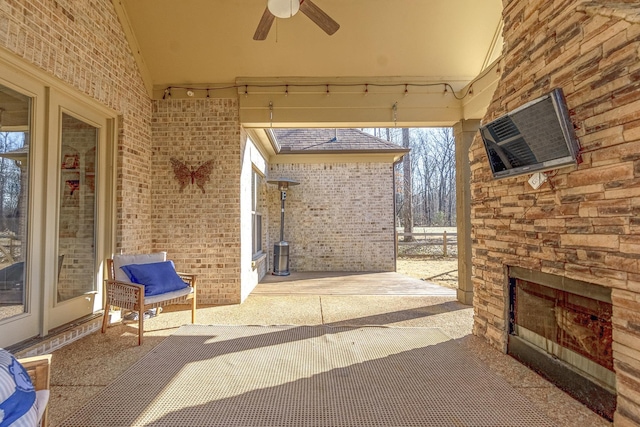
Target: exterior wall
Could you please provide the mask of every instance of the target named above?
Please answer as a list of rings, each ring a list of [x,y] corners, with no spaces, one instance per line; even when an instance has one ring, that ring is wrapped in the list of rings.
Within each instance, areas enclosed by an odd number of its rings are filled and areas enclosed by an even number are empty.
[[[154,101],[152,122],[153,144],[152,168],[154,175],[152,186],[153,212],[152,216],[153,250],[168,252],[167,256],[175,262],[177,269],[198,274],[198,292],[199,304],[224,304],[239,303],[241,299],[240,284],[241,235],[240,218],[241,128],[239,122],[237,99],[171,99]],[[205,162],[214,159],[214,165],[208,181],[204,186],[205,193],[190,181],[181,192],[169,159],[176,158],[191,168],[196,169]]]
[[[270,164],[269,169],[269,179],[287,178],[299,181],[300,185],[290,187],[285,204],[285,223],[284,238],[290,245],[290,271],[395,271],[395,244],[393,194],[393,167],[391,163],[325,163],[321,164]],[[269,240],[268,244],[269,260],[273,259],[273,244],[280,239],[280,193],[275,185],[269,185],[268,205],[269,209]]]
[[[241,183],[240,217],[241,225],[241,301],[244,301],[266,273],[266,257],[264,253],[260,256],[254,257],[253,250],[252,201],[252,171],[256,170],[263,178],[267,171],[267,164],[265,158],[250,139],[243,132]],[[262,214],[263,234],[266,238],[267,225],[269,218],[267,214],[265,201],[267,188],[266,179],[262,178],[258,186],[258,209]],[[266,249],[263,240],[263,251]]]
[[[619,426],[640,425],[640,373],[636,368],[640,363],[640,125],[640,11],[636,2],[616,3],[617,10],[610,9],[605,1],[504,0],[504,49],[503,74],[485,118],[487,122],[556,87],[563,88],[582,149],[583,163],[576,167],[563,168],[538,190],[533,190],[527,183],[528,176],[493,181],[480,136],[476,135],[470,151],[471,172],[474,303],[475,315],[474,333],[483,337],[503,350],[506,342],[506,287],[505,266],[517,266],[589,282],[612,288],[614,336],[613,345],[618,392],[618,407],[614,423]]]
[[[133,252],[150,249],[150,126],[151,104],[128,44],[110,0],[98,0],[90,2],[66,1],[33,1],[19,0],[0,2],[0,46],[73,87],[80,92],[121,113],[118,124],[117,177],[117,244],[120,249]]]

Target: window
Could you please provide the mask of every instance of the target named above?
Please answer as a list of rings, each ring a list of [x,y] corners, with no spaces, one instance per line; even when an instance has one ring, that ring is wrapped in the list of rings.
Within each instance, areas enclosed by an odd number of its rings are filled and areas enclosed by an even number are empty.
[[[251,193],[252,191],[252,253],[254,257],[262,253],[262,233],[261,192],[262,177],[256,170],[252,170]]]
[[[32,101],[29,97],[0,84],[0,320],[18,315],[28,311],[28,289],[29,283],[25,281],[25,266],[29,259],[27,250],[28,234],[29,192],[30,158],[30,131],[31,105]]]
[[[51,329],[91,314],[102,308],[102,265],[99,261],[110,253],[113,237],[112,196],[115,111],[87,99],[35,69],[26,74],[22,66],[16,67],[0,51],[0,347],[6,347],[38,335],[46,336]]]
[[[56,295],[59,302],[74,298],[96,290],[96,282],[93,276],[96,263],[95,244],[95,178],[97,146],[99,139],[99,129],[68,114],[61,113],[61,173],[59,197],[58,226],[58,249],[60,268],[67,257],[63,275],[59,270]]]

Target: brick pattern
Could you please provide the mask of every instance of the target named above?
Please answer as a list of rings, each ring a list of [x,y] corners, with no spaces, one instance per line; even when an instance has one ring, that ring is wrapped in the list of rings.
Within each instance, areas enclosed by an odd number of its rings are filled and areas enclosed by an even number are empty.
[[[240,189],[241,135],[237,99],[169,99],[154,101],[152,122],[153,144],[152,167],[153,172],[152,193],[153,205],[152,222],[152,246],[154,251],[167,251],[168,257],[174,261],[178,270],[198,274],[198,302],[205,304],[231,304],[240,302]],[[170,162],[172,156],[195,170],[206,161],[214,160],[213,171],[208,182],[204,185],[205,193],[194,184],[190,183],[181,191]]]
[[[594,283],[613,288],[614,355],[618,386],[618,408],[615,425],[640,425],[640,371],[636,368],[640,362],[640,224],[640,11],[637,2],[616,2],[613,10],[606,1],[548,0],[504,0],[504,53],[502,77],[485,118],[487,122],[556,87],[563,87],[583,153],[580,166],[560,169],[544,186],[534,191],[527,183],[528,176],[493,181],[480,136],[476,136],[470,152],[471,172],[474,303],[475,315],[474,333],[484,337],[498,348],[504,348],[506,337],[506,289],[505,266],[513,265]]]
[[[102,326],[102,317],[97,317],[72,326],[58,333],[54,332],[46,338],[30,340],[25,343],[26,347],[11,352],[18,358],[31,357],[44,354],[48,354],[69,344],[93,333],[100,331]]]
[[[290,245],[290,270],[295,271],[395,271],[395,254],[393,192],[393,166],[389,163],[328,163],[324,164],[273,164],[269,166],[269,179],[288,178],[298,181],[300,185],[290,187],[285,204],[285,225],[284,238]],[[273,245],[280,238],[280,193],[274,184],[268,189],[269,229],[268,235],[270,239],[266,248],[273,260]]]
[[[150,127],[151,103],[117,16],[110,0],[81,1],[67,0],[11,0],[0,2],[0,45],[40,69],[56,77],[83,93],[120,113],[118,121],[117,176],[117,246],[126,252],[149,251],[151,244],[150,195],[151,133]]]

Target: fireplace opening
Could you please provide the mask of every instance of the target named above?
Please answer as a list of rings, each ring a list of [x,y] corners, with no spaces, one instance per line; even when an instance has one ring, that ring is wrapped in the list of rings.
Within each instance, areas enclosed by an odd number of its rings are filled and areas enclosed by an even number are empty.
[[[605,418],[612,420],[616,405],[616,388],[612,349],[612,309],[610,289],[598,285],[516,267],[509,267],[509,326],[508,353]]]

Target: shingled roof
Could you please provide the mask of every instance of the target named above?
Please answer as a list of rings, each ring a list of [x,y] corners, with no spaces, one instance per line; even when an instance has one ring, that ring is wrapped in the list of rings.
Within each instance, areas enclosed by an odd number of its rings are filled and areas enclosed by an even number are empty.
[[[334,152],[386,152],[405,153],[410,150],[356,129],[274,129],[273,134],[280,148],[280,153],[301,153],[320,152],[325,153]]]

